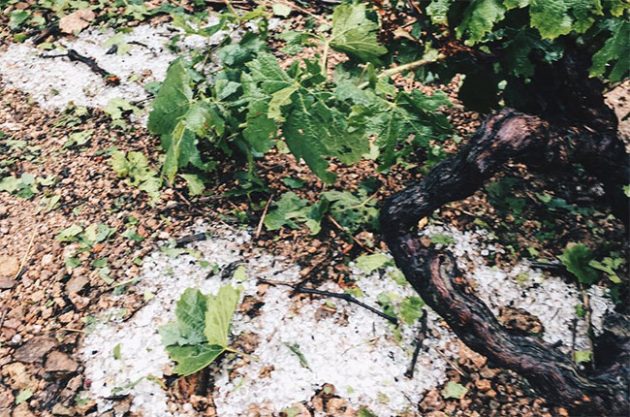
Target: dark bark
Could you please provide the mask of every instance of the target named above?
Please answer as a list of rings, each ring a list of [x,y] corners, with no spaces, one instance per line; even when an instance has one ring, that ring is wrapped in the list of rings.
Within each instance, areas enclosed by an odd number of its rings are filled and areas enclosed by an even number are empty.
[[[474,293],[458,269],[453,256],[422,245],[415,229],[416,223],[444,204],[470,196],[509,161],[522,162],[537,170],[551,171],[565,168],[572,163],[580,163],[604,184],[608,201],[616,214],[628,225],[628,202],[621,187],[629,182],[628,160],[623,144],[616,136],[610,124],[603,126],[604,119],[610,116],[604,111],[590,111],[600,130],[582,126],[572,128],[550,123],[540,117],[507,109],[488,118],[471,140],[459,153],[437,165],[424,179],[385,201],[381,213],[381,223],[387,243],[398,265],[429,306],[444,318],[453,330],[469,347],[491,359],[498,365],[515,371],[527,378],[531,385],[552,402],[569,408],[575,413],[587,415],[626,415],[630,406],[628,395],[628,374],[630,370],[630,331],[617,323],[596,342],[595,358],[606,356],[606,361],[596,360],[601,368],[588,375],[582,374],[571,359],[536,338],[514,334],[502,327],[490,310]],[[611,361],[610,354],[617,356]]]

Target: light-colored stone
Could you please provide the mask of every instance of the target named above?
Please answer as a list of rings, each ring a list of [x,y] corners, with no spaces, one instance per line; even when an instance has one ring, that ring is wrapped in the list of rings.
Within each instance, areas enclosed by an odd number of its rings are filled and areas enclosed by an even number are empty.
[[[52,254],[49,253],[42,256],[41,263],[42,266],[46,266],[52,264],[54,257]]]
[[[492,387],[491,383],[489,380],[485,379],[480,379],[475,382],[475,386],[482,392],[484,392],[489,391]]]
[[[16,406],[14,410],[13,409],[12,417],[35,417],[35,416],[30,410],[28,406],[28,404],[24,403],[21,404]]]
[[[75,273],[66,284],[66,292],[69,294],[75,294],[79,292],[88,284],[89,280],[87,276],[82,274],[77,274]]]
[[[58,403],[53,406],[52,411],[53,415],[58,416],[71,416],[75,415],[75,412],[69,408],[65,406],[60,403]]]
[[[52,351],[48,356],[46,360],[45,366],[46,372],[72,372],[76,371],[78,367],[78,363],[74,360],[68,355],[62,352],[56,351]]]
[[[7,277],[0,277],[0,290],[5,290],[13,288],[17,283],[13,278]]]
[[[2,368],[2,375],[6,377],[6,381],[12,389],[17,390],[21,390],[26,388],[30,386],[32,382],[29,373],[28,373],[25,365],[19,362],[14,362],[6,365]]]
[[[0,278],[14,278],[17,274],[19,270],[20,266],[19,260],[16,257],[3,255],[4,256],[0,256]]]

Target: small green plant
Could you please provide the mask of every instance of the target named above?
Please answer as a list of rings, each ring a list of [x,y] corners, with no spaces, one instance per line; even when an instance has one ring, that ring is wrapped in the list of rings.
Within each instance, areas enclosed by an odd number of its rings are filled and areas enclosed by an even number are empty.
[[[20,177],[12,176],[8,176],[0,179],[0,192],[3,191],[25,199],[30,199],[40,192],[40,187],[46,187],[54,185],[55,181],[55,177],[50,176],[48,177],[37,177],[33,174],[24,173]]]
[[[177,303],[175,313],[176,319],[161,327],[159,331],[163,342],[169,355],[176,363],[175,372],[183,376],[192,374],[208,366],[227,351],[239,353],[229,347],[229,331],[232,318],[240,299],[240,290],[228,285],[220,288],[217,295],[205,295],[195,289],[186,289]]]
[[[79,243],[79,251],[89,251],[93,246],[106,240],[116,232],[116,229],[112,228],[105,224],[95,223],[84,228],[80,225],[74,224],[60,231],[56,237],[57,240],[63,243]]]
[[[299,224],[303,224],[307,226],[312,234],[317,234],[321,229],[321,221],[326,209],[325,203],[320,202],[312,205],[308,205],[308,201],[300,198],[293,192],[288,192],[283,194],[279,200],[274,203],[274,207],[265,218],[264,223],[266,228],[272,231],[277,230],[285,226],[293,228],[297,228]]]
[[[617,270],[622,266],[624,262],[624,258],[614,257],[606,257],[601,260],[603,261],[592,260],[589,262],[589,266],[600,271],[605,273],[611,282],[615,284],[621,284],[622,280],[617,273]]]
[[[157,174],[157,172],[150,167],[148,160],[145,155],[140,152],[133,151],[126,153],[119,151],[114,151],[111,156],[111,164],[114,171],[120,178],[125,178],[130,185],[137,187],[148,194],[152,201],[159,199],[159,191],[162,185],[162,181]]]
[[[322,198],[329,203],[329,211],[331,216],[342,226],[352,234],[354,234],[362,229],[372,230],[373,231],[378,230],[378,210],[376,206],[377,200],[372,196],[367,196],[365,189],[361,188],[357,193],[353,193],[346,191],[329,191],[322,193]]]
[[[321,193],[321,199],[312,205],[306,200],[299,197],[292,191],[284,193],[274,204],[263,222],[268,230],[277,230],[284,227],[298,228],[300,224],[305,224],[313,235],[318,234],[321,229],[321,223],[325,215],[329,214],[346,231],[353,235],[361,230],[378,230],[377,222],[378,212],[375,199],[371,196],[367,196],[365,190],[361,189],[356,193],[345,191],[329,191]]]
[[[593,256],[588,247],[583,244],[569,243],[561,256],[557,256],[570,273],[574,275],[579,282],[586,285],[590,285],[596,282],[599,277],[597,271],[589,265],[592,260]]]
[[[378,158],[383,171],[418,148],[428,148],[433,141],[441,141],[450,133],[450,125],[438,109],[449,104],[447,97],[439,92],[429,96],[416,90],[409,93],[400,90],[391,83],[390,76],[401,70],[377,72],[376,68],[382,64],[379,57],[388,51],[375,37],[379,26],[371,19],[365,4],[353,3],[339,5],[333,13],[331,33],[307,33],[305,37],[321,45],[322,55],[318,60],[305,59],[303,65],[296,61],[285,70],[267,49],[266,32],[244,34],[238,43],[227,39],[215,54],[224,68],[208,78],[200,75],[205,57],[193,58],[190,62],[180,58],[172,64],[154,102],[149,119],[149,129],[160,136],[166,155],[161,174],[171,184],[180,170],[187,169],[201,173],[215,170],[220,153],[226,156],[243,155],[248,162],[248,176],[254,176],[253,161],[276,146],[287,148],[296,158],[304,160],[312,171],[324,182],[333,183],[337,177],[329,169],[329,162],[333,160],[352,165],[367,156]],[[337,67],[332,77],[328,74],[327,59],[330,49],[347,54],[348,64]],[[208,33],[213,33],[229,20],[224,15],[220,24]],[[371,144],[376,136],[375,149]]]

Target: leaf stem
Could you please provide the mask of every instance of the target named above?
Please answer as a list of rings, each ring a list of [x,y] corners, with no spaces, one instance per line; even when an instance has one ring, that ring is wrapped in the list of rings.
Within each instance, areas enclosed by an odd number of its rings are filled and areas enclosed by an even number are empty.
[[[226,347],[223,349],[227,352],[235,353],[235,354],[246,357],[247,358],[252,360],[257,361],[257,358],[251,355],[241,351],[234,349],[230,347]]]
[[[322,75],[327,78],[327,61],[329,52],[329,48],[330,46],[329,41],[325,41],[324,43],[324,47],[321,60],[321,67]]]
[[[236,10],[231,3],[230,0],[224,0],[224,2],[226,6],[230,13],[234,15],[239,23],[240,23],[241,20],[239,15]]]
[[[444,54],[438,54],[436,57],[428,59],[422,59],[392,68],[385,70],[378,75],[378,78],[384,78],[392,76],[406,71],[410,71],[414,69],[418,68],[427,64],[437,62],[443,60],[447,56]]]
[[[118,283],[113,284],[106,288],[106,290],[114,289],[119,287],[128,285],[140,280],[137,276],[136,278],[129,279]]]
[[[408,71],[410,71],[428,64],[440,61],[446,58],[446,54],[438,54],[436,57],[427,59],[423,58],[419,60],[413,61],[406,64],[402,65],[382,71],[377,77],[380,79],[390,77],[394,75]],[[366,82],[359,84],[358,88],[362,89],[368,86],[370,82]]]

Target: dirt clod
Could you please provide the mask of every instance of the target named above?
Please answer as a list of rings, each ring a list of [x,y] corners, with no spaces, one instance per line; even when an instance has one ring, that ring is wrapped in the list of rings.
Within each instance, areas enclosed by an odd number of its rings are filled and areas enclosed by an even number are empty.
[[[44,356],[56,346],[57,342],[52,338],[44,336],[40,336],[31,339],[15,351],[13,356],[16,361],[27,363],[33,363],[42,360]]]

